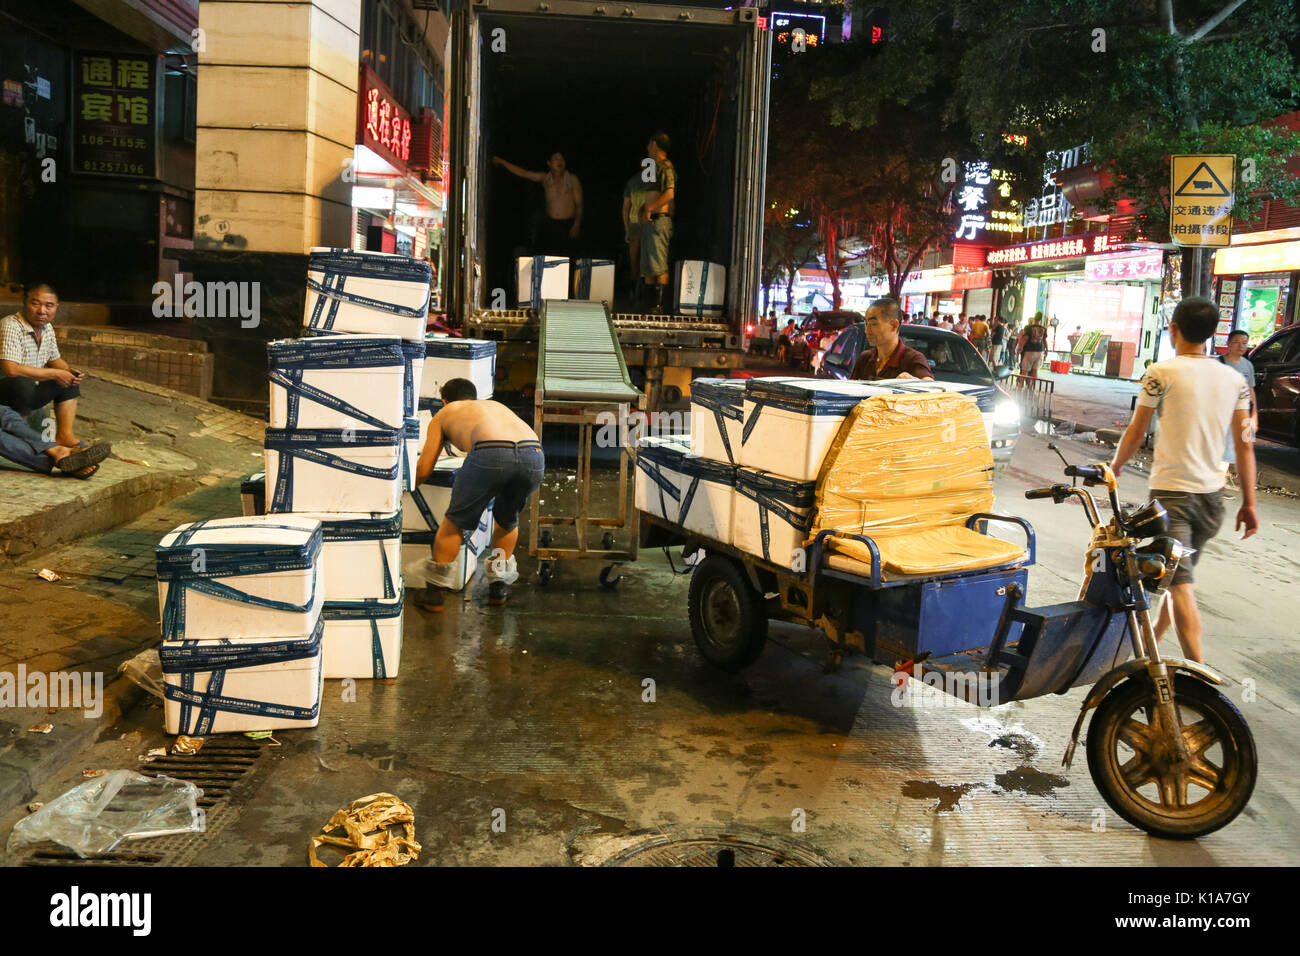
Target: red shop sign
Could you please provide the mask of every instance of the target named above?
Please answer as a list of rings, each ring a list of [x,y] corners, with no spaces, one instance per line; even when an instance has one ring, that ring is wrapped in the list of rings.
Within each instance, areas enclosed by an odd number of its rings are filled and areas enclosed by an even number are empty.
[[[360,84],[357,141],[405,173],[410,154],[411,124],[409,113],[401,107],[386,84],[368,67],[362,66],[360,70]]]

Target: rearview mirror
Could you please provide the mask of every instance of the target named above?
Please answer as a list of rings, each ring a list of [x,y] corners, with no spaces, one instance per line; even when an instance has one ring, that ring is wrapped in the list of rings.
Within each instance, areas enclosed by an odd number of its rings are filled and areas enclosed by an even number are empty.
[[[997,380],[1002,380],[1007,378],[1012,375],[1012,370],[1007,366],[999,364],[996,368],[994,373]]]

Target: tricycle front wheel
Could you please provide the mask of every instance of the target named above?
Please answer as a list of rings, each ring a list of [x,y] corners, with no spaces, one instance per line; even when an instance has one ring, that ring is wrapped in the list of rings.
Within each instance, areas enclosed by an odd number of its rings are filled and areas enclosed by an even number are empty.
[[[1256,780],[1257,758],[1253,737],[1245,721],[1233,704],[1214,688],[1188,674],[1174,676],[1174,696],[1188,757],[1184,763],[1173,757],[1168,739],[1155,720],[1153,684],[1143,675],[1130,678],[1111,691],[1099,705],[1089,725],[1087,751],[1089,770],[1104,799],[1121,818],[1153,835],[1173,839],[1194,839],[1229,824],[1248,803]]]
[[[766,640],[768,620],[761,606],[761,598],[750,585],[741,568],[729,558],[714,554],[706,557],[692,572],[689,594],[689,615],[693,637],[701,653],[711,664],[727,671],[737,671],[749,665],[760,656]]]

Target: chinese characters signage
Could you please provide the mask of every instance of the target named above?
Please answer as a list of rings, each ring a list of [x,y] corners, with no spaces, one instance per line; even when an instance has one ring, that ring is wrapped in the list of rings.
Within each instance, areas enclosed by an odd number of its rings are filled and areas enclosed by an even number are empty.
[[[1087,145],[1065,150],[1048,152],[1046,166],[1043,173],[1043,192],[1040,198],[1027,201],[1023,209],[1022,224],[1025,231],[1069,221],[1073,214],[1073,207],[1064,195],[1056,179],[1057,173],[1077,166],[1086,161]]]
[[[1060,239],[992,249],[987,252],[986,261],[987,266],[1005,266],[1046,260],[1065,259],[1106,253],[1109,249],[1109,238],[1107,234],[1100,233],[1089,236],[1069,237]]]
[[[1228,246],[1231,234],[1231,213],[1234,197],[1235,155],[1173,155],[1171,159],[1171,238],[1182,246]]]
[[[987,161],[965,162],[962,184],[954,194],[954,203],[960,207],[961,216],[954,240],[978,240],[985,231],[1011,233],[1019,228],[1019,216],[1008,209],[994,208],[1000,205],[1015,205],[1011,199],[1011,174],[1007,171],[991,167]]]
[[[361,70],[358,125],[358,142],[387,161],[402,172],[406,171],[409,159],[412,133],[409,113],[401,107],[389,89],[372,70],[363,66]]]
[[[74,63],[75,78],[73,112],[75,126],[73,168],[76,172],[119,176],[152,178],[156,176],[155,145],[156,97],[155,93],[156,59],[152,54],[131,54],[78,51]]]
[[[1085,276],[1090,281],[1133,280],[1159,280],[1162,275],[1163,254],[1159,251],[1107,256],[1090,256],[1085,262]]]

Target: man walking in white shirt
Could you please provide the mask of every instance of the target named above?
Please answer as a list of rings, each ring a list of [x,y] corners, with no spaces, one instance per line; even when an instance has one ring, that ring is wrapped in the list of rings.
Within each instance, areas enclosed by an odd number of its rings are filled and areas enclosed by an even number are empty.
[[[1197,552],[1179,562],[1155,628],[1158,640],[1173,622],[1186,659],[1203,663],[1201,640],[1202,625],[1194,594],[1193,567],[1206,543],[1219,531],[1224,515],[1222,492],[1225,482],[1221,461],[1224,432],[1230,430],[1236,453],[1243,502],[1237,513],[1236,529],[1244,529],[1243,539],[1256,533],[1255,487],[1256,469],[1250,413],[1250,392],[1241,374],[1205,355],[1205,342],[1213,335],[1219,320],[1217,305],[1206,298],[1187,298],[1178,303],[1168,331],[1177,354],[1173,359],[1151,365],[1145,374],[1134,415],[1117,448],[1112,467],[1116,475],[1137,450],[1147,432],[1153,412],[1159,413],[1160,427],[1149,484],[1151,495],[1161,501],[1169,513],[1171,535]]]

